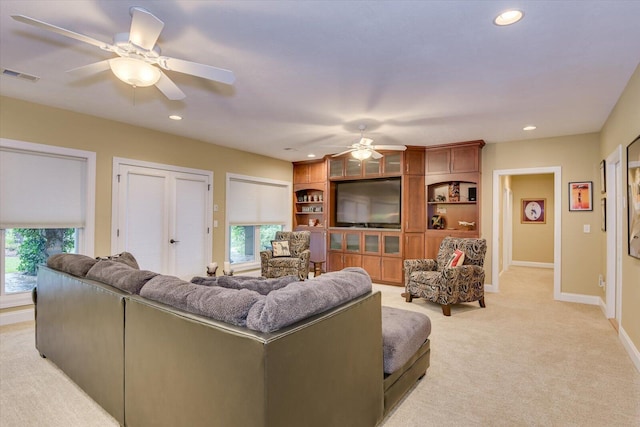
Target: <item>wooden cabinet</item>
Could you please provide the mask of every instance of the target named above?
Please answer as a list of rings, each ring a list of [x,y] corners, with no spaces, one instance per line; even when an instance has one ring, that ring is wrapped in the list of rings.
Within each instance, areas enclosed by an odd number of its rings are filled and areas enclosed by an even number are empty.
[[[325,210],[326,212],[325,188],[324,184],[298,184],[294,186],[294,228],[299,229],[303,229],[306,227],[326,227]]]
[[[420,233],[404,233],[404,259],[419,259],[424,258],[425,238],[424,232]]]
[[[480,172],[480,149],[486,144],[482,140],[459,143],[434,146],[426,148],[425,175],[444,174],[450,174],[476,172]]]
[[[484,145],[484,141],[470,141],[470,142],[427,148],[426,153],[426,166],[425,176],[427,208],[426,212],[427,228],[425,234],[425,258],[436,258],[441,240],[446,236],[465,237],[478,237],[480,233],[480,193],[481,175],[480,171],[481,159],[480,150]]]
[[[300,162],[294,163],[293,170],[293,182],[296,184],[321,183],[326,182],[326,169],[324,161],[315,161],[311,162]]]
[[[329,260],[328,271],[336,271],[351,266],[364,268],[374,281],[381,283],[402,284],[402,232],[397,232],[374,230],[346,230],[337,228],[329,230]]]
[[[402,214],[401,212],[404,232],[425,232],[425,179],[424,175],[407,175],[403,176],[402,197]]]
[[[372,178],[388,176],[398,176],[402,175],[404,161],[402,152],[390,151],[392,152],[380,152],[384,156],[379,159],[370,158],[365,160],[359,160],[354,158],[349,154],[341,157],[333,158],[329,158],[328,163],[329,179],[349,179]]]

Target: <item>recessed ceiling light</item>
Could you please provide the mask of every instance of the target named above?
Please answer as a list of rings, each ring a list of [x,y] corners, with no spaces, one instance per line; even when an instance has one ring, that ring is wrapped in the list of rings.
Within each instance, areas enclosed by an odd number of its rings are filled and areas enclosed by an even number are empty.
[[[523,128],[523,130],[528,131],[535,130],[536,128],[536,126],[532,125],[528,125]]]
[[[316,156],[315,154],[311,153],[306,156],[309,158],[315,158]]]
[[[495,25],[501,26],[505,26],[513,24],[519,21],[523,18],[524,14],[521,10],[507,10],[496,17],[493,21]]]
[[[180,121],[178,120],[182,120],[182,116],[178,115],[170,115],[169,118],[173,120]]]

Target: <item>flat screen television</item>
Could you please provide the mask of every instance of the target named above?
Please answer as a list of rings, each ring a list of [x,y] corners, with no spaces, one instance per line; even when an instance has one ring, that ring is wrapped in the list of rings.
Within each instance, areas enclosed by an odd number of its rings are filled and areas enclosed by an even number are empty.
[[[335,215],[334,222],[335,226],[340,227],[384,228],[401,229],[401,177],[385,178],[351,181],[341,181],[335,183]]]

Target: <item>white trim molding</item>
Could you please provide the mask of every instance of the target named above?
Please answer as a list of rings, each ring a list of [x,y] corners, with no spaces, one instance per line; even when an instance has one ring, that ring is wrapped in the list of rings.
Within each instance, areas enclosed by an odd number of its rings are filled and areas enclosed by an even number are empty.
[[[0,326],[2,326],[34,320],[35,313],[33,307],[27,309],[17,310],[5,312],[0,313]]]

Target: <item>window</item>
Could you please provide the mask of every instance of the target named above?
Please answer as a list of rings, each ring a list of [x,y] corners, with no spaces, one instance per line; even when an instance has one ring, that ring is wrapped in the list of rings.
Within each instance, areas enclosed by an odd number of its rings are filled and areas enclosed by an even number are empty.
[[[291,225],[291,200],[292,196],[291,183],[241,175],[227,174],[227,184],[226,195],[227,243],[226,258],[234,267],[234,271],[258,268],[260,263],[260,251],[270,247],[270,242],[274,237],[276,231],[290,229]]]
[[[93,255],[95,180],[95,153],[0,138],[0,243],[3,253],[0,257],[0,308],[31,304],[30,291],[34,287],[37,265],[44,263],[50,254],[63,251]]]
[[[229,260],[232,265],[236,264],[260,262],[260,258],[259,252],[271,248],[271,240],[274,239],[276,231],[281,231],[284,225],[233,225],[229,228],[230,238],[230,249]]]
[[[0,291],[7,295],[23,292],[30,292],[36,284],[38,266],[46,263],[47,258],[52,254],[62,252],[75,253],[77,230],[72,228],[60,229],[41,229],[35,228],[27,229],[17,228],[4,230],[4,287]]]

